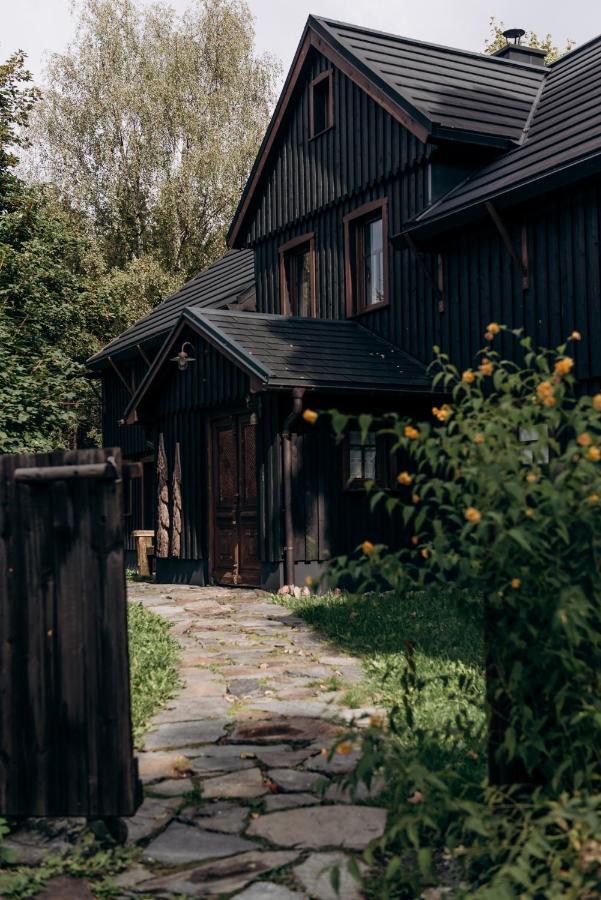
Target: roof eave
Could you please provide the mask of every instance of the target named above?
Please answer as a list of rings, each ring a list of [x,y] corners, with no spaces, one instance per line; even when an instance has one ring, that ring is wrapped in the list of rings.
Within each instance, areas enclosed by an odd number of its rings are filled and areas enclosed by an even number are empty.
[[[545,173],[536,178],[514,185],[499,193],[484,196],[473,204],[458,209],[438,217],[427,218],[423,221],[417,221],[390,238],[395,246],[402,246],[407,235],[414,240],[425,241],[463,225],[475,222],[487,215],[486,202],[493,202],[501,209],[519,205],[533,198],[567,186],[575,182],[601,173],[601,149],[599,152],[550,172]]]

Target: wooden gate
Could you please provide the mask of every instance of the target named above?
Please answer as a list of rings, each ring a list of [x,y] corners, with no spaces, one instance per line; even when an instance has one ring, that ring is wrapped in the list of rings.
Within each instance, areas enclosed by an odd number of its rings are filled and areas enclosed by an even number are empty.
[[[132,815],[141,801],[132,744],[123,545],[121,456],[119,450],[85,450],[46,454],[0,456],[0,814],[11,816],[83,816],[94,818]]]

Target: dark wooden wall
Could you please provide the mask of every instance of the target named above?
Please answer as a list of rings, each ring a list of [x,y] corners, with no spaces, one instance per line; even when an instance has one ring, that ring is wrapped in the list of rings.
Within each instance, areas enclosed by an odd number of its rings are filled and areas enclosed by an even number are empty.
[[[148,368],[143,358],[135,359],[116,360],[116,364],[131,389],[127,388],[114,370],[110,367],[103,370],[102,375],[102,425],[104,446],[120,446],[126,459],[137,459],[149,452],[144,429],[138,424],[127,426],[118,425],[126,407]]]
[[[585,380],[601,376],[601,303],[599,267],[600,189],[598,180],[537,199],[504,214],[517,254],[521,252],[521,225],[526,224],[531,284],[523,292],[521,275],[490,219],[482,218],[474,225],[456,227],[454,238],[441,238],[423,248],[423,259],[434,280],[428,279],[410,250],[390,247],[390,308],[363,313],[357,320],[428,364],[434,344],[441,344],[462,366],[471,365],[488,321],[495,320],[526,329],[541,344],[554,346],[575,327],[585,338],[577,350],[578,375]],[[422,144],[338,70],[334,69],[334,128],[313,140],[309,139],[309,81],[331,64],[315,52],[288,114],[239,241],[255,249],[258,310],[281,312],[278,247],[295,236],[315,232],[318,316],[341,319],[345,314],[343,216],[371,199],[388,197],[390,234],[396,234],[429,203],[438,169],[443,173],[447,189],[481,161],[473,150],[458,156],[457,148]],[[442,255],[445,309],[439,310],[439,296],[433,284],[438,277],[438,252]]]
[[[517,328],[524,327],[537,344],[549,347],[557,346],[575,329],[582,333],[582,341],[571,345],[570,352],[576,357],[576,376],[586,382],[601,376],[601,253],[599,242],[601,231],[601,178],[583,185],[544,197],[502,214],[517,254],[521,249],[522,227],[526,228],[529,269],[528,288],[523,290],[521,274],[491,221],[485,220],[453,237],[437,240],[435,248],[441,251],[444,263],[445,313],[438,314],[433,303],[425,307],[423,326],[431,343],[440,343],[462,367],[472,365],[474,353],[482,346],[484,328],[492,320]],[[506,353],[511,353],[511,344],[507,340],[501,345]]]
[[[257,195],[257,204],[249,215],[241,242],[254,247],[256,252],[257,304],[260,311],[281,312],[278,247],[290,239],[307,232],[315,231],[316,269],[318,315],[325,318],[345,317],[343,216],[366,202],[383,197],[388,197],[390,234],[400,231],[402,225],[426,206],[429,198],[431,147],[421,142],[395,120],[340,71],[334,68],[334,127],[322,135],[309,139],[309,82],[317,74],[331,66],[319,53],[314,53],[297,96],[291,103],[286,126]],[[400,318],[392,308],[362,314],[357,320],[398,343],[419,342],[420,312],[416,298],[431,294],[431,288],[412,256],[406,251],[391,252],[391,298],[402,295],[413,298]],[[431,351],[424,345],[412,348],[415,355]]]

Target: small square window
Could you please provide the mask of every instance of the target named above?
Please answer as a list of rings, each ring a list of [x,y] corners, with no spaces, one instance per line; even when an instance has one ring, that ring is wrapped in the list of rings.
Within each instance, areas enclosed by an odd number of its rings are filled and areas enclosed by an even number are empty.
[[[329,70],[316,78],[311,84],[311,121],[310,125],[311,131],[311,137],[314,137],[330,128],[333,124],[332,72]]]
[[[377,474],[377,442],[375,434],[367,434],[364,441],[360,431],[353,431],[348,434],[346,448],[347,460],[347,487],[352,488],[362,488],[366,481],[375,481]]]

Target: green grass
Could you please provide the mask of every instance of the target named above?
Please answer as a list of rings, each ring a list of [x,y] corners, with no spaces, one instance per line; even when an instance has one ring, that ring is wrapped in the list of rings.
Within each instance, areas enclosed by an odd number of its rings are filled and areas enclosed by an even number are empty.
[[[483,638],[480,608],[477,604],[464,602],[456,593],[443,594],[369,594],[361,596],[327,594],[297,599],[278,596],[278,602],[284,601],[299,615],[337,645],[362,660],[366,675],[365,684],[350,687],[344,699],[348,706],[355,707],[368,703],[377,703],[393,713],[399,725],[399,736],[404,743],[411,744],[419,731],[426,732],[437,739],[443,756],[446,731],[454,724],[456,715],[466,717],[476,727],[483,722],[484,677],[483,666]],[[419,689],[412,692],[412,704],[415,720],[411,728],[405,719],[403,674],[407,669],[408,642],[412,646]]]
[[[178,674],[179,646],[175,638],[171,635],[169,623],[157,615],[144,608],[143,603],[128,603],[128,622],[130,665],[132,721],[135,742],[139,743],[141,737],[153,716],[176,693],[180,683]]]

